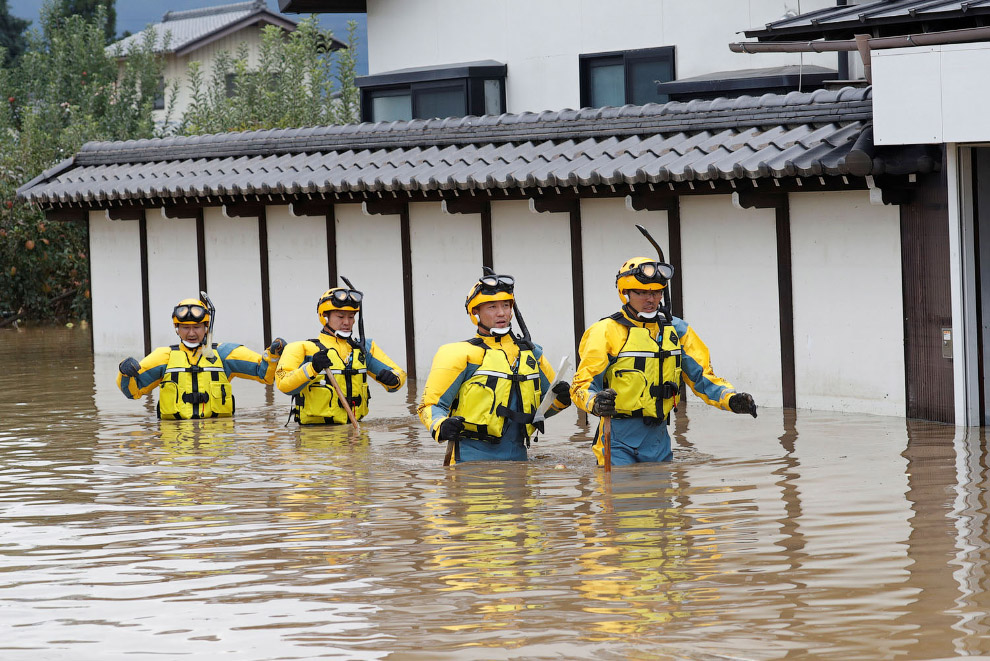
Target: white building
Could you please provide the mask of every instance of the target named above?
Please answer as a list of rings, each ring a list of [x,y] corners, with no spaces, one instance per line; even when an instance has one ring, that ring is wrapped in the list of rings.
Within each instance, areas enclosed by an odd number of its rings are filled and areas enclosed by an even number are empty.
[[[790,3],[770,0],[613,0],[604,21],[600,3],[551,0],[486,3],[464,0],[282,0],[282,11],[368,11],[370,75],[361,82],[366,111],[377,124],[86,145],[80,154],[23,186],[18,193],[58,218],[90,223],[95,351],[124,357],[172,338],[167,311],[179,299],[206,287],[225,317],[223,335],[259,348],[276,334],[292,339],[314,336],[316,299],[343,274],[365,291],[368,333],[415,376],[425,377],[435,347],[472,333],[462,302],[484,263],[518,277],[517,299],[531,329],[553,362],[574,349],[584,327],[618,308],[613,277],[624,259],[653,251],[633,226],[642,223],[657,237],[678,272],[672,289],[675,313],[687,319],[708,343],[718,372],[753,394],[761,404],[953,420],[952,393],[930,388],[923,375],[907,373],[907,355],[942,352],[942,328],[910,304],[926,274],[905,267],[924,244],[910,233],[930,216],[925,196],[941,189],[941,150],[917,145],[878,147],[873,142],[873,102],[870,88],[804,91],[803,65],[816,74],[839,60],[835,54],[743,55],[728,51],[738,31],[786,16]],[[679,99],[695,91],[704,101],[648,103],[674,81]],[[464,118],[396,120],[450,114]],[[791,86],[789,95],[761,94]]]

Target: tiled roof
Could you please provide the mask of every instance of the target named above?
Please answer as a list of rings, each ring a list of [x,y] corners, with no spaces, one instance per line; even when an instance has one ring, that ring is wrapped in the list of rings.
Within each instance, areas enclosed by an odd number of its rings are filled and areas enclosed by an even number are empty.
[[[990,0],[878,0],[860,4],[832,7],[788,17],[769,23],[764,27],[745,31],[746,36],[769,40],[776,38],[786,39],[827,37],[832,38],[849,38],[855,33],[871,32],[871,28],[877,29],[879,37],[902,33],[906,31],[920,32],[980,26],[990,10]]]
[[[292,29],[296,22],[268,11],[264,0],[252,0],[250,1],[182,11],[171,11],[164,14],[161,22],[148,26],[154,29],[156,38],[155,50],[159,52],[179,53],[186,52],[200,43],[207,43],[212,36],[225,33],[230,29],[244,23],[252,23],[259,20]],[[119,46],[121,53],[126,54],[130,48],[144,39],[144,33],[140,32],[129,36],[107,47],[110,52],[115,52]]]
[[[861,175],[885,171],[884,153],[872,147],[870,88],[841,90],[666,104],[523,114],[262,131],[134,141],[88,143],[80,153],[20,188],[21,198],[42,205],[105,205],[114,201],[266,194],[284,195],[485,190],[561,186],[584,186],[829,175]],[[902,173],[927,171],[938,165],[928,158],[894,160]],[[855,163],[847,158],[856,146]]]

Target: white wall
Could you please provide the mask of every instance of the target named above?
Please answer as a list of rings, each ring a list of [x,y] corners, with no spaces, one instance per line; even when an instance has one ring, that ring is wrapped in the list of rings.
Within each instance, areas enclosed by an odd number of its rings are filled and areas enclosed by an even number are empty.
[[[292,216],[288,206],[268,206],[266,210],[267,218],[269,258],[269,281],[273,338],[282,337],[288,342],[315,337],[320,328],[317,318],[316,309],[319,298],[329,287],[326,220],[325,216]]]
[[[204,231],[208,293],[217,310],[214,332],[214,343],[235,342],[259,353],[265,349],[261,300],[262,294],[258,223],[257,217],[226,218],[221,207],[209,207],[204,210]]]
[[[152,347],[171,345],[179,342],[171,320],[172,309],[181,299],[200,297],[198,262],[196,221],[192,219],[170,219],[163,216],[159,209],[146,211],[148,244],[148,283],[150,306],[151,338]],[[132,258],[139,259],[136,252]]]
[[[144,342],[143,317],[141,305],[142,298],[139,223],[134,221],[109,221],[104,211],[91,211],[89,217],[90,249],[90,286],[93,322],[92,327],[93,347],[96,354],[119,355],[121,360],[128,355],[143,356]]]
[[[592,0],[423,0],[413,3],[406,0],[368,0],[369,73],[375,74],[399,69],[491,59],[507,64],[507,109],[510,113],[579,106],[578,56],[582,54],[676,45],[676,74],[679,79],[716,71],[798,64],[799,54],[734,54],[726,47],[730,42],[743,40],[742,29],[758,28],[798,6],[791,0],[615,0],[606,5]],[[803,63],[837,68],[836,54],[804,54]],[[803,12],[835,5],[831,0],[806,0],[800,4]]]
[[[535,213],[529,210],[528,201],[507,201],[492,204],[493,265],[497,272],[512,275],[516,280],[515,296],[534,341],[542,346],[548,361],[556,368],[564,354],[571,356],[573,366],[575,351],[574,324],[571,267],[570,218],[568,213]],[[522,332],[518,322],[513,322],[515,332]]]
[[[902,416],[906,410],[899,212],[897,206],[871,206],[867,191],[832,193],[807,193],[790,196],[797,407],[860,412]]]
[[[364,293],[365,331],[385,353],[405,370],[406,364],[402,262],[401,256],[400,221],[397,215],[364,215],[360,203],[335,206],[338,274],[347,278]],[[317,299],[324,290],[319,290],[307,303],[311,321],[311,333],[317,331],[315,313]],[[343,279],[337,284],[344,286]]]
[[[615,284],[616,274],[624,262],[632,257],[643,256],[655,257],[655,250],[635,227],[636,223],[642,225],[648,230],[664,251],[666,259],[670,260],[666,212],[632,211],[625,207],[625,197],[607,199],[589,199],[581,201],[582,235],[582,248],[585,301],[585,322],[589,326],[596,321],[617,311],[621,306]]]
[[[482,273],[482,250],[480,216],[473,214],[444,214],[439,203],[415,203],[410,205],[412,268],[417,369],[421,380],[425,380],[437,348],[442,344],[473,337],[475,331],[464,309],[464,302],[469,290]]]
[[[681,197],[682,258],[683,272],[679,278],[684,288],[684,318],[709,348],[714,372],[732,383],[738,390],[750,392],[761,406],[782,407],[779,313],[775,215],[772,209],[739,209],[733,206],[729,195]]]
[[[990,69],[990,44],[985,42],[871,51],[873,84],[874,138],[876,144],[891,144],[977,142],[990,141],[990,117],[984,110],[990,101],[990,89],[984,84],[974,84],[981,73]]]

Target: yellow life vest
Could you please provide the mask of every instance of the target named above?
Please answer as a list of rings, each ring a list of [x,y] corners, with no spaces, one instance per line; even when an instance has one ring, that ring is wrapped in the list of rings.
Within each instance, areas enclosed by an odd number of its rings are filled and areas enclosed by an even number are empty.
[[[662,324],[659,329],[658,340],[654,340],[647,328],[629,325],[620,312],[610,318],[629,327],[626,341],[619,351],[615,362],[609,366],[604,375],[605,387],[614,389],[616,393],[615,409],[619,418],[638,417],[665,419],[677,404],[681,380],[681,362],[682,352],[675,329],[671,324]]]
[[[310,341],[319,347],[327,349],[327,354],[331,362],[329,369],[348,401],[357,420],[368,414],[370,393],[367,381],[367,366],[364,349],[353,349],[346,363],[335,349],[325,347],[316,338]],[[295,397],[293,410],[296,421],[302,424],[324,424],[328,423],[343,424],[349,423],[348,415],[341,405],[335,389],[326,379],[325,373],[321,373],[318,378],[312,381]]]
[[[157,410],[159,419],[195,419],[232,416],[235,407],[233,393],[221,359],[214,343],[212,360],[201,354],[196,365],[191,364],[187,353],[180,349],[179,345],[172,345],[169,357],[161,384]]]
[[[496,443],[501,439],[506,418],[521,422],[529,422],[539,405],[541,396],[539,364],[531,349],[520,346],[519,354],[515,365],[510,366],[507,355],[503,350],[490,348],[478,337],[467,341],[485,349],[483,360],[475,373],[462,384],[450,415],[463,416],[465,421],[462,437]],[[512,390],[516,390],[522,411],[513,411],[508,408]],[[530,424],[526,424],[526,437],[531,436],[536,429]]]

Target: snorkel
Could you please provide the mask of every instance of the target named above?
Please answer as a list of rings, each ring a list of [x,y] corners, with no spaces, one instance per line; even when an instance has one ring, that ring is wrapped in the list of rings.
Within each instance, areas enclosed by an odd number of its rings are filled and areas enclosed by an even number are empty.
[[[212,360],[214,356],[212,345],[213,330],[215,321],[215,308],[207,293],[201,290],[200,294],[202,301],[207,304],[210,320],[208,324],[207,332],[204,345],[203,354],[207,359]]]
[[[348,339],[355,348],[363,349],[365,341],[364,322],[364,310],[363,293],[356,289],[350,281],[342,275],[341,278],[350,290],[356,291],[362,295],[362,299],[358,313],[358,328],[359,338],[356,340],[352,338]]]
[[[669,323],[672,318],[669,290],[669,280],[668,286],[663,288],[660,305],[659,304],[658,314],[662,314]],[[658,255],[659,262],[666,263],[663,251],[659,245],[644,226],[637,224],[635,226],[652,245],[655,249]]]

